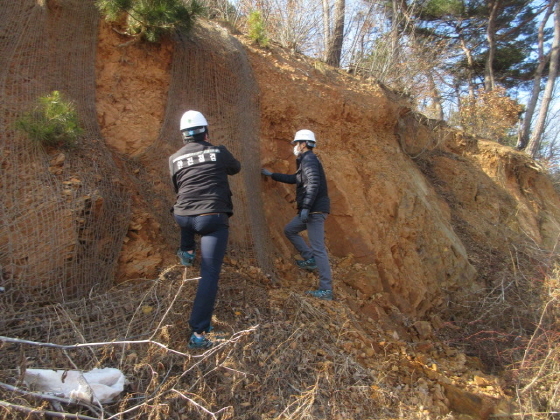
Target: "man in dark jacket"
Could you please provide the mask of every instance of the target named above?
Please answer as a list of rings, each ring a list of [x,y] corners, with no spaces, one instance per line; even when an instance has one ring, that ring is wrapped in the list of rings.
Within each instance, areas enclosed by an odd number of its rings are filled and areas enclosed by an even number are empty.
[[[298,213],[285,227],[284,233],[304,259],[295,261],[300,268],[310,270],[319,269],[319,286],[317,290],[307,291],[309,295],[327,300],[333,299],[331,270],[325,243],[324,223],[330,211],[330,202],[325,174],[321,163],[313,152],[316,142],[314,133],[309,130],[301,130],[296,133],[293,142],[297,169],[295,174],[287,174],[273,173],[263,168],[261,173],[266,176],[270,176],[276,181],[291,184],[296,184],[296,198]],[[304,230],[308,230],[309,246],[300,234]]]
[[[219,276],[226,250],[229,232],[229,218],[233,213],[233,207],[228,179],[228,175],[234,175],[240,171],[241,165],[224,146],[215,146],[208,142],[209,138],[208,124],[205,118],[200,112],[191,110],[184,113],[179,123],[185,145],[169,158],[169,169],[177,196],[173,211],[174,217],[181,229],[181,237],[180,248],[177,253],[183,266],[193,266],[196,248],[195,235],[200,235],[201,261],[200,278],[189,322],[192,332],[189,342],[190,348],[208,348],[213,344],[204,334],[209,331],[217,293]]]

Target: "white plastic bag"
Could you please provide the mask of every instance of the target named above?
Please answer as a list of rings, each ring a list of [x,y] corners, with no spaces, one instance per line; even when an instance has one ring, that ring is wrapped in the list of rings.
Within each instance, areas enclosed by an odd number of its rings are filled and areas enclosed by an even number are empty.
[[[73,400],[80,400],[88,402],[97,402],[102,404],[111,402],[123,391],[125,382],[125,377],[119,369],[113,368],[105,368],[99,369],[95,368],[88,372],[84,372],[73,370],[28,369],[25,371],[24,380],[27,386],[36,391],[61,396]]]

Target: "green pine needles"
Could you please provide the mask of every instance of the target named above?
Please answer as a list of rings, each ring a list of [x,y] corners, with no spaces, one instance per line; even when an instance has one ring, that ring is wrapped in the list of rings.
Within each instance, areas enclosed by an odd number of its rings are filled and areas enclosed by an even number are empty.
[[[202,14],[203,6],[195,0],[191,0],[188,4],[182,0],[96,0],[96,6],[110,23],[125,19],[125,35],[151,42],[157,42],[165,35],[175,31],[188,32],[192,27],[196,16]]]
[[[267,37],[264,22],[261,13],[258,11],[253,11],[249,14],[248,19],[249,37],[257,44],[262,47],[266,47],[269,42],[269,38]]]
[[[16,121],[16,128],[26,133],[31,141],[42,146],[51,147],[71,148],[76,146],[83,131],[80,125],[78,116],[73,103],[65,100],[59,91],[53,91],[53,92],[38,99],[38,105],[33,111],[26,113]]]
[[[422,13],[426,19],[447,17],[454,16],[459,16],[465,12],[465,6],[463,2],[459,0],[428,0],[425,4],[424,8]]]

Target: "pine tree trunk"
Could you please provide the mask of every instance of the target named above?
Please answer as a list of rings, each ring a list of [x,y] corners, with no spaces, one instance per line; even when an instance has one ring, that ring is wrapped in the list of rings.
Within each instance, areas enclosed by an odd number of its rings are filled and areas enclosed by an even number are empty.
[[[554,1],[550,1],[548,8],[539,26],[538,35],[538,46],[539,62],[533,78],[533,85],[531,94],[519,134],[516,148],[523,149],[527,146],[529,139],[531,124],[538,100],[541,90],[541,83],[543,73],[550,57],[544,53],[544,32],[546,24],[553,12],[554,8]]]
[[[474,71],[474,62],[471,51],[467,46],[465,41],[460,34],[460,44],[463,51],[466,57],[468,66],[467,75],[468,90],[469,94],[469,98],[474,99],[475,94],[474,89],[473,75]]]
[[[329,46],[331,42],[331,32],[330,28],[331,24],[330,11],[330,7],[329,0],[322,0],[323,14],[322,12],[323,28],[323,42],[324,44],[323,59],[326,63],[328,56]]]
[[[335,16],[334,29],[328,46],[326,63],[335,67],[340,66],[344,36],[345,5],[345,0],[336,0],[335,5]]]
[[[544,130],[549,107],[552,97],[556,78],[558,74],[558,63],[560,56],[560,0],[555,0],[554,19],[554,36],[551,50],[548,80],[544,91],[539,113],[535,127],[527,148],[527,152],[532,158],[536,157],[539,150]]]
[[[493,67],[496,48],[496,28],[495,30],[497,16],[500,8],[501,3],[500,0],[489,1],[490,13],[487,26],[486,35],[488,43],[488,55],[485,66],[485,78],[484,83],[485,87],[485,91],[489,92],[495,89],[495,81]]]

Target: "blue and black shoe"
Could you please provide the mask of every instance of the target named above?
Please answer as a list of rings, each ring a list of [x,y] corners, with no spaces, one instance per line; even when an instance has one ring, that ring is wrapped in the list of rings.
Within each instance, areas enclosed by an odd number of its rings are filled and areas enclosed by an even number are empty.
[[[311,271],[317,269],[316,261],[315,261],[314,257],[312,257],[306,260],[296,260],[296,263],[298,266],[300,268]]]
[[[179,250],[178,249],[177,254],[180,259],[182,265],[187,266],[192,266],[194,262],[195,254],[184,251]]]
[[[320,299],[332,301],[334,297],[333,294],[332,290],[325,290],[317,289],[319,290],[307,291],[306,294]]]
[[[200,349],[205,349],[209,348],[213,346],[213,342],[211,341],[203,335],[198,336],[194,333],[193,333],[190,338],[188,346],[189,348]]]

